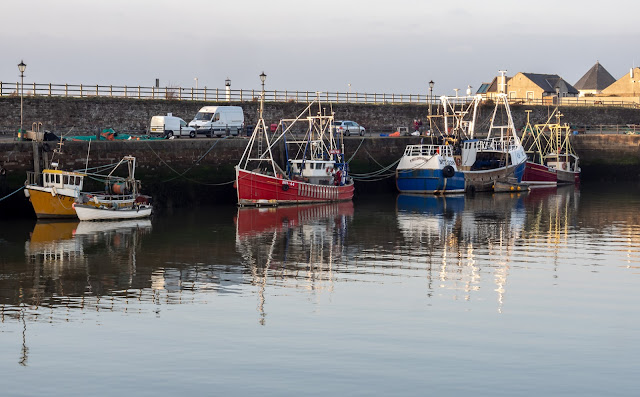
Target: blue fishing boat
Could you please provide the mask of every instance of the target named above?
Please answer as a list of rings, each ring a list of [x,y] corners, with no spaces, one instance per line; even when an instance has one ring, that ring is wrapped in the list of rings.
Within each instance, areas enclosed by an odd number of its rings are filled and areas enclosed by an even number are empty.
[[[408,145],[396,169],[396,182],[397,188],[401,193],[434,194],[463,193],[465,189],[465,183],[464,174],[457,169],[456,162],[453,155],[453,147],[448,145],[419,144],[421,145]]]

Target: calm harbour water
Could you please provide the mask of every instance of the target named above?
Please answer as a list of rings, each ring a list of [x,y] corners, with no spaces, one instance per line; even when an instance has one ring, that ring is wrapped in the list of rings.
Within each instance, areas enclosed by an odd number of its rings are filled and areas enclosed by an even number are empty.
[[[158,214],[150,221],[107,223],[50,223],[30,221],[3,222],[0,234],[0,395],[250,395],[570,395],[638,395],[640,360],[640,186],[598,184],[534,191],[528,194],[479,194],[474,197],[364,196],[351,203],[270,209],[202,208]]]

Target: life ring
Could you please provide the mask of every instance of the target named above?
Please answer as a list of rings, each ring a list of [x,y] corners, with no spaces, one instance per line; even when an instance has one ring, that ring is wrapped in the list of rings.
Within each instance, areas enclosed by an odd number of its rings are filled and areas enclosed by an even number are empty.
[[[327,175],[330,175],[332,172],[333,168],[331,167],[327,167],[326,170]]]
[[[461,165],[461,161],[460,157],[455,157],[455,162],[456,166],[460,167],[459,166]]]
[[[289,189],[289,185],[287,184],[282,184],[282,190],[284,191],[288,191]]]

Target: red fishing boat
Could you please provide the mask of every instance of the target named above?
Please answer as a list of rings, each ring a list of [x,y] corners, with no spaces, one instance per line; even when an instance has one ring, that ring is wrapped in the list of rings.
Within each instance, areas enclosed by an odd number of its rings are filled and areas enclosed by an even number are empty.
[[[255,206],[345,201],[353,199],[354,187],[353,179],[348,175],[348,167],[344,157],[344,144],[342,135],[335,136],[333,125],[333,112],[327,112],[318,101],[313,101],[294,119],[282,119],[273,134],[267,129],[263,116],[264,89],[260,105],[260,117],[243,154],[236,168],[236,186],[239,206]],[[274,155],[285,160],[279,163],[274,159]]]
[[[571,132],[569,125],[560,123],[561,114],[556,107],[545,124],[537,124],[533,128],[529,121],[529,111],[527,111],[527,124],[524,129],[523,140],[529,160],[526,165],[523,181],[533,186],[554,186],[558,184],[578,184],[580,172],[579,159],[572,149],[570,139]],[[558,120],[554,123],[549,122],[554,116]]]

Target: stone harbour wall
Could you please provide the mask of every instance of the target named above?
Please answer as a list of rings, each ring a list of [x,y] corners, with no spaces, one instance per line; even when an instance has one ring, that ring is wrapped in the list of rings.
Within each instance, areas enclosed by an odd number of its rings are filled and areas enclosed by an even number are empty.
[[[111,128],[118,132],[133,133],[146,133],[152,116],[170,113],[187,121],[191,120],[203,105],[232,105],[241,106],[244,110],[246,126],[254,125],[258,116],[258,101],[233,103],[225,102],[133,99],[96,97],[81,98],[47,97],[25,97],[23,106],[24,126],[29,129],[33,122],[43,122],[43,128],[59,134],[81,135],[86,134],[95,134],[98,129]],[[395,131],[400,127],[412,128],[414,119],[422,119],[426,129],[428,110],[427,104],[405,104],[401,105],[381,104],[377,105],[353,104],[332,104],[324,103],[323,108],[327,111],[334,111],[336,119],[353,120],[363,125],[371,134],[388,133]],[[560,107],[563,115],[562,121],[577,126],[640,124],[640,109],[634,109],[611,107],[568,107]],[[9,135],[16,133],[20,125],[20,97],[0,97],[0,134]],[[306,107],[305,103],[265,103],[265,120],[269,123],[276,123],[283,118],[293,118]],[[554,108],[550,106],[537,106],[511,105],[515,125],[520,130],[526,123],[526,110],[532,110],[531,123],[543,123]],[[480,118],[488,119],[493,108],[491,104],[480,106]],[[438,112],[438,108],[434,105],[432,109],[434,114]]]

